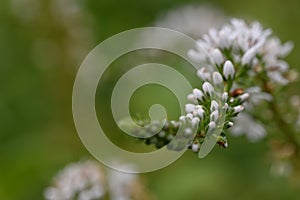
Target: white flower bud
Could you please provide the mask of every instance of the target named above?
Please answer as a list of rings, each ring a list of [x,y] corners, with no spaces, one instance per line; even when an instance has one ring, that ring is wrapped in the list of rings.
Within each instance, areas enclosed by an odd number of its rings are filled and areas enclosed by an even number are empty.
[[[229,122],[231,121],[227,122],[227,124],[230,128],[231,127],[234,125],[233,122]]]
[[[208,133],[214,129],[216,128],[216,123],[213,121],[211,121],[208,125]]]
[[[219,119],[219,114],[218,110],[216,110],[212,112],[210,116],[210,121],[217,121],[218,117]]]
[[[180,124],[179,122],[173,120],[169,123],[171,123],[173,127],[178,128]]]
[[[194,115],[196,115],[200,117],[200,119],[203,119],[205,112],[203,108],[199,108],[199,109],[194,110]]]
[[[191,122],[191,123],[193,127],[197,125],[198,123],[199,125],[200,119],[198,117],[194,117]]]
[[[254,48],[250,48],[252,49],[247,50],[245,54],[243,55],[242,60],[242,65],[250,64],[250,62],[254,57],[256,53],[256,50]]]
[[[214,88],[213,87],[209,82],[205,82],[202,86],[202,88],[205,94],[210,95],[208,96],[212,96],[213,91],[214,93]]]
[[[214,72],[212,77],[214,84],[218,85],[223,83],[223,79],[221,74],[218,72]]]
[[[210,81],[211,77],[211,73],[207,71],[208,70],[204,67],[203,67],[197,71],[197,75],[201,80],[206,81]]]
[[[180,116],[179,119],[181,121],[185,121],[186,120],[186,116]]]
[[[185,111],[188,113],[194,112],[192,111],[195,110],[195,105],[193,104],[186,104],[185,107]]]
[[[222,100],[226,102],[227,102],[228,98],[228,93],[226,92],[225,91],[222,95]]]
[[[236,106],[233,108],[234,113],[239,113],[244,110],[244,106],[240,105]]]
[[[198,143],[193,143],[192,146],[192,151],[194,152],[198,152],[200,148],[200,144]]]
[[[195,109],[203,109],[203,106],[201,105],[197,105],[196,104]]]
[[[237,98],[242,102],[245,102],[249,97],[250,96],[249,93],[245,93],[241,95]]]
[[[212,100],[211,103],[210,109],[212,113],[214,110],[218,110],[219,106],[219,104],[214,100]]]
[[[228,147],[228,143],[227,142],[223,144],[226,149]]]
[[[193,115],[190,113],[189,113],[185,116],[191,120],[192,118],[193,120]]]
[[[233,79],[235,72],[234,66],[233,65],[231,61],[227,60],[224,65],[223,69],[223,73],[224,77],[228,80],[229,78]]]
[[[194,94],[189,94],[187,97],[188,101],[192,102],[193,103],[197,103],[197,100]]]
[[[189,50],[187,54],[189,58],[193,60],[194,61],[201,63],[201,62],[205,61],[205,56],[204,54],[194,50]]]
[[[193,93],[196,99],[199,99],[201,102],[203,99],[204,95],[202,91],[196,88],[194,90],[193,88]]]
[[[227,111],[229,107],[229,106],[226,102],[223,107],[224,110]]]
[[[224,62],[224,58],[220,50],[218,49],[213,49],[209,54],[215,63],[218,65],[222,64]]]
[[[158,136],[162,138],[165,137],[166,134],[165,131],[162,131],[158,133]]]
[[[186,128],[184,131],[184,136],[191,136],[193,132],[191,128]]]

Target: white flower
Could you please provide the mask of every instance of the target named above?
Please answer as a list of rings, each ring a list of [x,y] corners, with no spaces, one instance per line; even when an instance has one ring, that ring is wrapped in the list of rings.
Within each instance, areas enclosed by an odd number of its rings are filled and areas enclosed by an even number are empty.
[[[194,94],[189,94],[187,97],[188,101],[189,101],[193,103],[197,103],[197,99]]]
[[[201,118],[199,119],[203,119],[205,112],[203,108],[201,107],[197,108],[193,111],[194,116],[197,116]]]
[[[192,120],[194,118],[193,114],[189,113],[185,116],[189,119]]]
[[[264,46],[262,51],[264,55],[264,60],[268,63],[275,61],[279,58],[285,57],[286,56],[290,53],[294,46],[292,42],[288,42],[284,44],[281,44],[281,42],[277,37],[273,37],[268,40],[267,40],[265,45]]]
[[[83,162],[71,164],[66,167],[54,178],[55,186],[47,188],[45,192],[45,198],[49,200],[68,199],[74,199],[76,195],[78,195],[78,199],[83,200],[87,200],[98,199],[104,196],[105,192],[105,188],[103,180],[103,173],[95,162],[89,161],[85,161],[87,162]]]
[[[235,118],[234,123],[235,125],[230,129],[232,134],[237,136],[245,134],[250,141],[253,142],[257,141],[265,137],[266,135],[266,131],[262,125],[256,121],[248,114],[244,112],[241,112],[237,118]]]
[[[212,112],[210,116],[210,121],[215,121],[216,122],[219,117],[219,112],[220,111],[216,110]]]
[[[133,199],[130,196],[130,188],[132,189],[134,188],[131,188],[133,184],[137,179],[137,177],[135,174],[123,172],[112,169],[108,169],[107,172],[108,176],[107,177],[108,181],[109,195],[111,200],[129,200]],[[135,167],[127,165],[123,165],[122,169],[123,168],[133,169]]]
[[[218,110],[219,106],[219,104],[214,100],[212,100],[211,103],[211,107],[210,108],[211,112],[212,112],[216,110]]]
[[[216,64],[219,65],[223,63],[224,62],[224,58],[220,50],[216,48],[216,49],[211,50],[209,53],[209,55]]]
[[[184,132],[185,136],[190,136],[193,132],[191,128],[187,127],[188,128],[185,128]]]
[[[180,115],[179,120],[184,122],[186,120],[186,116],[181,116]]]
[[[186,112],[189,113],[193,112],[194,109],[195,111],[195,105],[193,104],[186,104],[185,107]]]
[[[282,75],[288,71],[289,67],[288,63],[287,63],[282,60],[281,59],[289,54],[290,52],[293,48],[293,43],[289,42],[282,44],[281,43],[279,39],[275,37],[273,37],[266,41],[266,42],[261,51],[263,55],[262,59],[264,60],[267,71],[267,74],[270,79],[275,82],[284,85],[286,85],[289,81]]]
[[[228,103],[225,103],[223,107],[224,110],[227,111],[229,107]]]
[[[255,56],[257,53],[256,49],[252,48],[248,50],[247,50],[245,54],[243,56],[241,62],[242,60],[242,65],[250,65],[252,60]]]
[[[250,94],[249,93],[245,93],[239,96],[238,97],[238,98],[242,103],[246,101],[250,96]]]
[[[205,82],[202,86],[202,88],[205,94],[207,94],[211,96],[212,96],[213,91],[214,93],[214,88],[213,87],[209,82]]]
[[[226,124],[230,127],[232,127],[234,125],[233,122],[229,122]]]
[[[223,74],[226,79],[233,79],[235,72],[234,66],[233,65],[231,61],[227,60],[224,65],[223,70]]]
[[[233,107],[233,112],[235,113],[239,113],[244,110],[244,106],[240,105]]]
[[[204,67],[200,68],[197,72],[197,74],[200,79],[204,81],[210,81],[211,79],[211,74],[208,70],[207,68]]]
[[[201,101],[202,100],[203,100],[204,95],[202,91],[196,88],[194,90],[193,88],[193,93],[196,98],[197,99]]]
[[[223,83],[223,79],[221,74],[218,72],[213,72],[212,78],[214,83],[214,84],[219,85]]]
[[[290,52],[294,45],[290,42],[282,44],[278,38],[274,37],[270,37],[271,33],[272,33],[270,29],[263,29],[261,25],[257,22],[254,22],[248,25],[244,20],[236,19],[232,19],[230,23],[225,25],[219,30],[213,28],[208,31],[208,34],[203,35],[200,39],[196,41],[196,47],[190,59],[199,58],[197,62],[201,60],[202,62],[211,58],[217,64],[221,63],[222,59],[227,56],[219,54],[225,51],[224,50],[228,51],[231,48],[230,55],[235,63],[240,63],[241,66],[247,65],[249,68],[249,74],[256,74],[256,65],[259,64],[258,57],[262,58],[269,79],[276,83],[284,85],[290,82],[284,77],[289,68],[288,64],[282,61],[282,58],[286,56]],[[231,67],[227,69],[224,65],[223,73],[226,79],[233,76],[233,72]]]
[[[193,143],[192,145],[192,149],[194,152],[198,152],[200,148],[200,144],[198,143]]]
[[[248,88],[244,91],[250,95],[249,99],[246,103],[245,105],[247,108],[248,109],[252,109],[252,107],[261,103],[261,101],[272,101],[273,99],[272,95],[271,95],[268,93],[262,92],[262,89],[260,87],[256,86]]]
[[[216,123],[213,121],[211,121],[208,125],[208,131],[207,131],[209,134],[212,130],[216,128]]]
[[[222,99],[225,103],[228,99],[228,93],[226,92],[225,91],[222,95]]]
[[[194,117],[191,122],[191,123],[193,127],[199,124],[200,120],[198,117]]]
[[[211,27],[217,27],[221,26],[226,18],[221,10],[208,4],[202,5],[189,5],[178,7],[167,12],[155,22],[155,26],[168,28],[179,31],[193,37],[197,38],[201,36],[208,31]]]

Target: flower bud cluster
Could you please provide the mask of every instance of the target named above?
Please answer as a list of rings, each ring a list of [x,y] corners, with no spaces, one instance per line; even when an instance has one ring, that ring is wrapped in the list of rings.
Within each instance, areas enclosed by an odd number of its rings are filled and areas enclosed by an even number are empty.
[[[264,29],[260,23],[256,22],[249,24],[240,19],[232,19],[230,23],[226,24],[219,30],[212,28],[201,39],[197,40],[196,49],[188,52],[189,56],[194,60],[201,63],[209,61],[214,63],[215,65],[219,66],[225,63],[226,67],[226,71],[224,73],[225,78],[229,78],[233,73],[231,64],[226,61],[230,60],[241,68],[239,71],[241,73],[245,70],[249,72],[245,74],[258,75],[264,74],[271,82],[285,86],[289,81],[289,64],[282,59],[289,54],[294,45],[290,42],[283,44],[281,42],[277,37],[271,36],[272,31],[269,29]]]
[[[222,74],[218,72],[213,72],[209,78],[213,83],[205,81],[200,89],[196,88],[193,91],[193,93],[188,95],[188,100],[192,102],[186,105],[185,109],[187,113],[187,115],[179,119],[182,120],[185,118],[196,119],[200,122],[199,123],[196,136],[190,146],[190,147],[194,152],[198,152],[207,134],[212,131],[218,127],[221,129],[221,134],[216,137],[216,141],[219,145],[223,147],[227,147],[228,143],[226,137],[226,133],[229,128],[233,126],[233,118],[237,116],[241,112],[244,110],[244,104],[248,99],[250,95],[241,89],[235,89],[228,93],[221,87],[217,86],[226,83],[226,79],[234,78],[234,67],[232,66],[233,70],[229,69],[230,73],[227,73],[226,68]],[[231,76],[224,77],[225,72]],[[232,62],[228,62],[230,66]]]
[[[233,130],[239,134],[244,131],[248,132],[248,138],[262,138],[266,134],[264,128],[246,115],[238,121],[238,116],[245,108],[245,103],[248,102],[247,106],[248,112],[254,104],[263,100],[272,101],[272,95],[267,86],[286,85],[289,81],[288,77],[289,67],[283,59],[291,50],[293,46],[290,42],[282,44],[278,38],[271,36],[271,29],[263,29],[261,25],[257,22],[247,24],[244,20],[232,19],[230,23],[223,26],[220,30],[212,29],[200,39],[197,40],[195,49],[188,52],[189,57],[201,66],[197,72],[197,76],[201,79],[201,84],[199,88],[194,88],[191,94],[187,96],[189,103],[185,107],[186,114],[180,117],[178,121],[167,122],[164,126],[162,130],[155,135],[143,140],[148,144],[153,144],[158,148],[165,146],[175,138],[179,141],[183,138],[188,138],[194,136],[187,146],[195,152],[198,152],[205,141],[205,138],[216,130],[220,130],[218,134],[214,134],[217,143],[223,147],[227,147],[228,143],[226,137],[228,130],[237,122],[245,122],[251,119],[252,125],[256,127],[253,137],[249,125],[247,130],[243,129],[243,123]],[[150,133],[153,133],[153,124],[148,127]],[[182,149],[182,146],[176,144],[174,149]],[[185,128],[180,128],[182,124],[185,124]],[[176,136],[178,132],[180,137]]]

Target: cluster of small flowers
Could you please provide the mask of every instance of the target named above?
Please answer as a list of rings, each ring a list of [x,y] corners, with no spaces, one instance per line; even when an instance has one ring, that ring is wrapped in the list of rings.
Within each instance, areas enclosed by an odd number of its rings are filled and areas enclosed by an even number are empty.
[[[242,69],[245,68],[248,70],[248,75],[253,75],[264,72],[272,82],[283,85],[288,83],[286,76],[289,68],[288,63],[282,60],[293,48],[293,44],[289,42],[282,44],[278,38],[270,36],[272,32],[270,29],[263,29],[260,23],[254,22],[248,25],[244,20],[238,19],[232,19],[230,23],[225,25],[219,30],[213,28],[209,30],[208,34],[205,34],[201,39],[197,40],[196,50],[191,50],[188,55],[195,60],[201,62],[209,60],[214,62],[217,66],[230,59],[234,64]],[[240,70],[241,73],[244,70]]]
[[[54,177],[53,186],[46,188],[44,195],[46,199],[51,200],[59,200],[57,199],[66,200],[77,199],[81,200],[104,199],[108,196],[112,199],[117,200],[121,199],[125,200],[134,199],[136,198],[130,198],[135,195],[133,192],[137,192],[132,187],[136,187],[139,183],[137,175],[124,173],[110,169],[104,170],[99,164],[94,161],[89,160],[87,161],[81,161],[77,163],[73,163],[68,165]],[[138,190],[138,194],[145,193],[145,191]]]
[[[272,101],[273,97],[265,87],[265,79],[268,85],[284,85],[288,83],[287,74],[289,66],[286,62],[282,60],[291,50],[293,46],[291,43],[281,44],[278,38],[270,36],[272,31],[269,29],[264,30],[258,22],[247,24],[244,20],[232,19],[230,23],[225,25],[219,30],[213,28],[208,31],[208,34],[203,35],[202,39],[197,40],[196,49],[188,51],[188,54],[191,59],[206,67],[200,67],[197,73],[202,82],[201,89],[195,88],[192,94],[188,95],[188,99],[191,103],[186,105],[186,115],[180,117],[179,122],[172,122],[177,127],[170,132],[167,124],[162,131],[146,140],[146,144],[153,144],[159,148],[167,144],[173,138],[177,138],[176,131],[181,135],[188,135],[192,133],[197,124],[196,134],[189,146],[194,152],[198,152],[206,136],[215,129],[220,129],[220,135],[215,135],[216,142],[223,147],[228,147],[226,136],[228,130],[235,123],[239,124],[230,131],[235,135],[246,134],[251,141],[256,141],[264,137],[266,134],[264,127],[253,118],[250,114],[244,113],[238,117],[238,114],[246,108],[248,112],[263,100]],[[180,126],[189,122],[191,126],[187,126],[181,131]],[[260,81],[254,81],[256,76]],[[150,126],[148,131],[153,133]]]
[[[225,21],[226,17],[221,9],[220,9],[215,6],[208,4],[201,4],[197,5],[190,4],[192,5],[187,5],[174,8],[167,12],[161,16],[160,15],[159,19],[153,24],[158,27],[163,27],[173,29],[188,35],[194,38],[198,38],[207,32],[210,28],[215,27],[220,27]]]
[[[242,89],[237,89],[228,94],[227,92],[220,92],[218,86],[220,86],[224,83],[223,76],[228,80],[232,80],[234,76],[234,68],[231,62],[229,61],[224,64],[223,74],[216,72],[213,73],[211,78],[213,81],[214,86],[209,82],[204,82],[202,85],[202,89],[195,88],[192,94],[188,95],[188,100],[192,102],[186,105],[185,109],[187,113],[185,116],[181,116],[178,121],[174,121],[166,122],[161,130],[158,130],[155,121],[149,125],[146,126],[142,135],[141,130],[136,130],[135,134],[140,137],[142,136],[146,139],[143,139],[147,145],[154,144],[158,149],[168,144],[168,148],[175,150],[180,150],[184,147],[179,144],[182,138],[188,138],[192,140],[188,147],[192,149],[194,152],[198,152],[201,144],[202,144],[207,133],[217,128],[218,123],[222,127],[222,131],[221,135],[216,137],[216,142],[220,145],[224,147],[228,146],[225,133],[227,129],[233,126],[232,118],[238,115],[244,108],[243,104],[249,98],[249,94],[244,92]],[[147,133],[149,134],[157,131],[159,133],[147,138],[144,137]],[[196,135],[190,138],[194,128],[197,128]],[[175,137],[178,143],[174,142],[170,145],[169,143]],[[222,120],[220,115],[224,116]],[[185,127],[179,130],[181,126]]]
[[[74,163],[67,166],[60,172],[58,174],[54,179],[54,186],[50,187],[45,190],[45,198],[49,200],[66,199],[75,199],[76,197],[81,200],[97,199],[101,199],[105,195],[104,178],[103,173],[97,164],[91,161],[79,163]]]
[[[232,119],[245,109],[243,105],[248,99],[250,95],[241,89],[236,89],[229,93],[224,89],[224,84],[231,84],[235,75],[235,69],[231,61],[227,60],[224,64],[219,66],[218,70],[212,73],[208,72],[207,68],[201,68],[198,72],[199,77],[204,81],[201,89],[195,88],[192,94],[188,94],[188,99],[192,104],[186,104],[186,109],[187,115],[180,118],[180,120],[184,120],[185,118],[196,119],[200,122],[198,127],[197,134],[193,142],[191,147],[194,152],[198,152],[202,143],[203,143],[205,136],[219,125],[221,129],[221,135],[216,137],[216,142],[223,147],[227,147],[228,145],[226,137],[226,130],[234,125]]]
[[[268,81],[268,85],[274,84],[283,85],[288,84],[288,64],[282,60],[291,50],[293,47],[292,43],[288,42],[283,45],[277,37],[271,37],[271,29],[264,30],[261,25],[257,22],[248,25],[244,20],[236,19],[232,19],[230,23],[223,26],[220,30],[212,29],[206,34],[201,39],[197,40],[196,49],[188,52],[190,58],[200,63],[205,63],[210,62],[212,67],[208,68],[200,68],[197,73],[200,78],[204,81],[212,81],[217,85],[221,80],[221,76],[217,75],[214,69],[217,68],[220,73],[220,69],[223,65],[223,77],[226,91],[230,93],[239,88],[243,88],[246,93],[245,95],[250,97],[245,106],[248,112],[263,100],[272,101],[272,95],[265,91],[259,81],[254,82],[253,76],[257,76],[260,80],[264,79]],[[238,125],[230,131],[235,135],[246,134],[250,141],[256,141],[264,137],[266,134],[264,127],[248,114],[244,113],[233,121]],[[227,78],[234,81],[228,83]],[[192,94],[189,98],[194,101]]]

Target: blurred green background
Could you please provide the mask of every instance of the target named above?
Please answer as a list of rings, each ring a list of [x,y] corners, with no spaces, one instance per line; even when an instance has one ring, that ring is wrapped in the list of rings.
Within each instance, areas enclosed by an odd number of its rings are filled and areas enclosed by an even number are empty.
[[[73,0],[1,0],[0,5],[0,127],[0,199],[7,200],[26,199],[43,199],[43,189],[50,184],[51,179],[62,167],[71,162],[77,161],[83,157],[90,158],[89,154],[79,139],[73,123],[71,104],[73,82],[78,68],[87,53],[103,40],[124,30],[151,25],[161,15],[173,8],[192,3],[197,5],[206,1],[166,0],[148,1],[132,0],[128,1],[114,0]],[[200,160],[192,152],[188,152],[173,164],[161,170],[141,175],[146,179],[150,191],[159,199],[264,199],[300,199],[300,191],[289,184],[287,179],[271,176],[266,156],[268,146],[266,142],[250,143],[244,138],[230,137],[230,149],[216,148],[207,158]],[[270,27],[283,41],[292,40],[296,47],[288,59],[291,66],[299,70],[300,23],[299,0],[213,0],[208,2],[222,9],[226,15],[261,21],[266,27]],[[116,128],[109,111],[110,95],[114,84],[120,75],[145,58],[127,55],[115,62],[102,81],[105,87],[98,91],[96,99],[98,111],[104,113],[105,119],[100,121],[104,128],[111,130],[111,137],[114,142],[125,148],[139,151],[139,148],[149,149],[131,140]],[[172,100],[174,96],[163,88],[156,85],[150,85],[137,91],[132,100],[131,112],[139,111],[143,115],[147,112],[148,106],[155,102],[160,102],[167,107],[169,118],[177,119],[179,113],[177,102]],[[172,66],[191,78],[192,83],[196,84],[193,71],[183,67],[184,64],[170,54],[156,60]],[[296,83],[290,87],[292,92],[297,92]],[[159,99],[149,98],[161,94]]]

